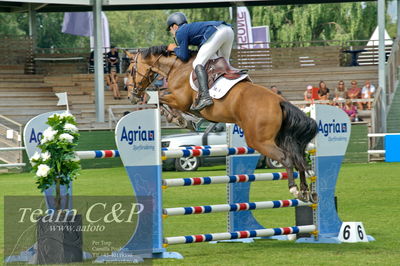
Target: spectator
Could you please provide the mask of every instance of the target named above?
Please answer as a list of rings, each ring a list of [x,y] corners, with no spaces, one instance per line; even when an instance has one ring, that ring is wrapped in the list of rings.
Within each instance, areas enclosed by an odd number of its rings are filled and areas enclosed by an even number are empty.
[[[90,54],[89,61],[89,73],[93,73],[95,72],[94,67],[94,50],[92,50]],[[104,60],[104,53],[103,55],[103,61],[104,73],[108,73],[106,65],[106,62]]]
[[[320,100],[328,100],[330,99],[329,94],[329,88],[327,88],[326,83],[324,81],[320,81],[319,83],[319,87],[318,94]]]
[[[349,117],[351,121],[351,122],[355,122],[359,121],[358,118],[358,114],[356,106],[354,105],[350,99],[347,99],[345,104],[342,109],[342,110],[346,112],[346,113]]]
[[[114,67],[116,68],[116,72],[118,73],[120,72],[119,59],[119,55],[117,49],[113,44],[110,48],[112,49],[107,53],[107,64],[109,73],[111,73],[111,68]]]
[[[165,81],[163,76],[159,75],[158,75],[155,80],[154,82],[154,86],[156,90],[160,89],[165,88]]]
[[[304,93],[304,100],[307,101],[311,101],[313,100],[312,93],[313,86],[312,85],[308,85],[306,91]]]
[[[118,82],[118,76],[115,67],[112,67],[110,73],[106,76],[106,80],[108,87],[109,85],[109,89],[113,91],[114,100],[115,99],[121,99],[121,96],[119,91]]]
[[[275,93],[282,96],[282,92],[279,90],[278,90],[277,86],[273,85],[272,85],[270,89]]]
[[[358,87],[357,82],[358,81],[352,80],[351,82],[351,86],[347,91],[347,98],[351,99],[352,100],[360,99],[361,95],[361,88]],[[357,102],[358,107],[361,111],[362,110],[362,106],[361,102]]]
[[[338,83],[337,89],[336,87],[334,93],[335,94],[334,99],[336,101],[344,101],[347,97],[347,92],[345,86],[345,84],[343,80],[340,80]],[[344,106],[343,102],[337,102],[336,105],[337,105],[341,108]]]
[[[319,100],[318,92],[318,88],[313,87],[312,85],[308,85],[306,91],[304,93],[304,100],[306,101]]]
[[[369,80],[365,81],[365,84],[361,91],[361,98],[364,99],[369,99],[373,98],[374,93],[376,89],[375,90],[375,86],[371,84]],[[371,101],[361,102],[364,108],[364,105],[367,105],[367,109],[370,110],[371,110]]]
[[[92,50],[90,54],[89,61],[89,73],[94,73],[94,50]]]

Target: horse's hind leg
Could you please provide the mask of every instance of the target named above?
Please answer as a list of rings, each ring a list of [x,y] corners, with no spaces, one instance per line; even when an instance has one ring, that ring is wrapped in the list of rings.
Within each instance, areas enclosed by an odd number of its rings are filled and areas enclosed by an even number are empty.
[[[264,155],[268,157],[281,163],[285,168],[287,172],[288,180],[288,185],[290,193],[292,193],[297,199],[300,195],[299,194],[299,190],[295,182],[293,172],[293,163],[289,156],[286,156],[283,150],[278,147],[275,143],[271,142],[267,143],[259,144],[254,143],[253,147],[258,151]]]
[[[303,201],[309,201],[314,203],[317,202],[317,195],[316,193],[309,190],[306,179],[305,171],[299,171],[300,177],[300,197],[298,198],[302,198]]]
[[[303,201],[311,201],[311,197],[309,189],[307,183],[305,172],[304,170],[299,170],[300,182],[300,189],[299,196],[298,198]]]

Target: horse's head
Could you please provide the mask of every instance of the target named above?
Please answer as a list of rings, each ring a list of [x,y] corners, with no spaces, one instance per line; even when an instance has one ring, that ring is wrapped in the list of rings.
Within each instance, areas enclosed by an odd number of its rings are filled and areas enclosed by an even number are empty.
[[[147,87],[153,82],[156,73],[152,70],[151,65],[143,59],[143,57],[139,51],[133,59],[131,59],[130,74],[128,78],[128,82],[127,87],[129,92],[128,97],[131,101],[132,104],[136,104],[143,101]]]
[[[130,74],[128,80],[128,97],[131,101],[132,104],[137,104],[138,102],[142,102],[145,97],[145,92],[148,87],[155,79],[158,72],[159,74],[159,60],[161,56],[167,55],[166,46],[156,46],[158,47],[153,47],[140,51],[131,59],[130,70]]]

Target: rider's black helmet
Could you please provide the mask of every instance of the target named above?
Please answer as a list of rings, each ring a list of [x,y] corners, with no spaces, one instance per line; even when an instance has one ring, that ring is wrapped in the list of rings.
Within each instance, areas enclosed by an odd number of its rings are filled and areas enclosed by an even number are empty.
[[[181,12],[175,12],[168,17],[167,22],[167,31],[169,31],[169,29],[173,24],[177,24],[179,26],[183,24],[187,23],[187,19],[185,15]]]

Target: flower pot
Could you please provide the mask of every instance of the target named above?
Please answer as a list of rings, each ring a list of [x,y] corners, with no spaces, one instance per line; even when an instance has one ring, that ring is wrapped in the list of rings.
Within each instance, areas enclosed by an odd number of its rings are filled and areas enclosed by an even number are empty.
[[[55,212],[54,214],[40,217],[40,218],[37,222],[37,264],[58,264],[76,262],[81,262],[83,259],[82,247],[83,243],[82,238],[82,231],[80,230],[82,226],[82,215],[74,215],[63,212]]]

